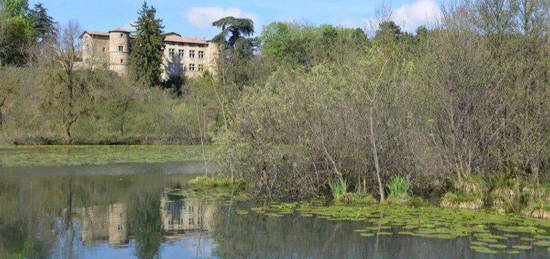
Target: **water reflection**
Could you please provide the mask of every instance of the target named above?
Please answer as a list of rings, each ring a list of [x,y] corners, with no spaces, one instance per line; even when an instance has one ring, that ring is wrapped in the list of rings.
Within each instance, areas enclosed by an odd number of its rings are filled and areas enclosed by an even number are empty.
[[[351,222],[331,221],[314,217],[301,217],[290,215],[282,217],[268,217],[253,213],[238,215],[234,210],[242,205],[224,204],[203,198],[196,198],[173,195],[169,190],[181,188],[193,175],[144,174],[116,176],[100,175],[26,175],[6,174],[0,176],[0,258],[205,258],[499,258],[503,255],[488,256],[472,252],[467,239],[439,240],[399,235],[362,238],[352,230],[365,227],[364,222]],[[550,258],[550,253],[544,248],[536,247],[512,258]]]

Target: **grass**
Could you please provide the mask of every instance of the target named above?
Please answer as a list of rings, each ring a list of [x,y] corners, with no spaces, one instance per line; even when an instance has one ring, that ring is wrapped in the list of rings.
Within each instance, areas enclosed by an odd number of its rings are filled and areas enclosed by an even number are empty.
[[[409,194],[409,188],[407,180],[404,177],[400,176],[393,176],[390,180],[386,186],[388,188],[390,197],[399,198],[407,197]]]
[[[346,181],[343,179],[341,179],[337,181],[333,181],[329,180],[328,184],[330,188],[332,196],[335,201],[340,201],[347,193],[348,185]]]
[[[190,180],[189,183],[191,185],[203,187],[213,188],[220,187],[237,187],[241,189],[245,187],[246,184],[245,184],[244,180],[238,179],[240,180],[235,180],[235,182],[229,177],[215,177],[199,176]]]
[[[201,146],[165,145],[116,145],[112,146],[106,145],[77,145],[73,146],[62,145],[58,146],[0,146],[0,162],[3,167],[53,166],[90,165],[98,165],[118,163],[144,163],[167,162],[194,161],[199,161],[203,159]],[[206,146],[207,153],[212,154],[218,146]]]

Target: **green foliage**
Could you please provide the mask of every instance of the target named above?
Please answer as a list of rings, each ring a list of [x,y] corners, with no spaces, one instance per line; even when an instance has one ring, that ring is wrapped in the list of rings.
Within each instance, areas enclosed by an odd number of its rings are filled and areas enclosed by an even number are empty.
[[[275,64],[282,64],[294,66],[306,66],[308,67],[321,62],[334,62],[345,53],[354,50],[361,50],[366,47],[368,40],[362,29],[352,29],[338,28],[331,26],[314,27],[290,23],[276,22],[268,25],[263,30],[259,39],[261,42],[261,53],[274,59]],[[340,46],[346,46],[344,49]]]
[[[207,187],[211,188],[222,187],[242,189],[244,189],[246,185],[246,183],[243,179],[239,179],[233,180],[232,178],[228,177],[213,177],[203,176],[199,176],[194,178],[189,181],[189,184],[202,187]]]
[[[336,181],[333,181],[329,180],[328,184],[333,198],[334,200],[339,201],[348,193],[348,185],[345,179],[340,179]]]
[[[400,198],[409,196],[409,186],[407,181],[404,177],[400,176],[392,176],[386,186],[389,191],[390,199],[391,197]]]
[[[251,36],[254,32],[254,24],[252,20],[247,18],[237,18],[230,16],[219,19],[220,20],[214,21],[212,25],[221,29],[220,33],[214,37],[212,41],[225,45],[230,48],[235,48],[239,40],[246,36]]]
[[[135,80],[140,81],[147,85],[152,87],[156,86],[160,86],[161,82],[163,52],[165,47],[164,40],[162,20],[156,17],[156,9],[144,2],[139,12],[138,11],[139,16],[137,20],[133,25],[135,29],[135,37],[133,41],[130,59],[131,74]]]
[[[12,64],[10,65],[23,66],[28,60],[28,49],[30,45],[32,37],[32,22],[25,17],[17,16],[4,21],[2,25],[2,29],[0,41],[0,58],[3,65]]]
[[[56,35],[56,31],[54,19],[48,15],[47,10],[42,3],[37,3],[30,11],[29,16],[32,21],[33,25],[33,37],[37,43],[43,43],[48,40],[54,39]]]
[[[54,19],[47,14],[47,9],[41,4],[37,4],[30,10],[27,0],[0,0],[0,65],[12,65],[21,66],[27,64],[34,53],[32,51],[33,45],[37,43],[44,43],[46,39],[53,40],[55,34]]]

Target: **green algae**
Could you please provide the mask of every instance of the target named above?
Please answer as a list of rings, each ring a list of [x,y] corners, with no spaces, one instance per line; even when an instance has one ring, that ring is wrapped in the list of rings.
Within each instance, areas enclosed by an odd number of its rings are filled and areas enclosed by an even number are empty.
[[[541,241],[537,241],[533,243],[534,245],[539,246],[545,246],[550,247],[550,241],[546,241],[540,240]]]
[[[489,243],[478,241],[472,241],[471,240],[470,245],[477,246],[487,246],[488,244]]]
[[[471,249],[475,251],[480,253],[491,254],[497,254],[497,251],[493,250],[483,246],[470,246]]]
[[[419,207],[405,207],[392,204],[375,204],[367,206],[348,206],[340,204],[328,205],[317,205],[303,201],[302,203],[277,204],[266,207],[266,211],[281,214],[285,214],[299,210],[301,214],[312,215],[322,219],[349,221],[364,221],[368,225],[363,228],[354,230],[360,234],[377,235],[393,234],[387,230],[394,230],[396,234],[438,239],[453,239],[461,237],[466,237],[471,239],[470,245],[480,252],[488,253],[497,252],[508,247],[499,241],[518,240],[532,242],[537,236],[537,241],[546,241],[548,233],[546,229],[550,228],[550,221],[541,219],[530,218],[518,215],[502,215],[492,211],[478,211],[441,208],[433,206]],[[520,246],[513,250],[530,249],[531,246]]]
[[[56,146],[4,146],[0,148],[0,156],[4,167],[49,166],[67,166],[90,165],[101,165],[119,163],[149,163],[170,162],[199,161],[203,160],[203,147],[199,146],[167,145],[72,145],[70,146],[62,145]],[[209,156],[217,150],[219,146],[210,145],[205,147]]]
[[[491,248],[499,249],[503,249],[507,248],[507,245],[501,244],[489,244],[488,247]]]
[[[526,236],[522,237],[518,240],[525,242],[532,242],[534,239],[531,237],[524,237]]]
[[[409,231],[401,231],[397,233],[400,235],[414,235],[414,233]]]
[[[245,215],[249,213],[247,210],[242,210],[238,209],[240,210],[236,210],[236,213],[240,215]]]
[[[486,238],[484,239],[479,239],[477,240],[483,242],[488,243],[496,243],[499,241],[495,239],[490,239]]]
[[[360,236],[365,237],[372,237],[375,235],[372,233],[360,233]]]
[[[520,251],[516,250],[509,250],[505,253],[509,254],[514,255],[520,254]]]
[[[513,249],[524,250],[528,250],[532,248],[532,246],[526,245],[513,245],[512,247]]]

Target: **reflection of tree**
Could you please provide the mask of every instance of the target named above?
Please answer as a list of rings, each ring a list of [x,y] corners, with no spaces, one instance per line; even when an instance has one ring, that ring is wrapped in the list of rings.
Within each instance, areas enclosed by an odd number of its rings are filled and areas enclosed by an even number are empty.
[[[162,222],[160,212],[160,207],[159,192],[153,188],[135,194],[130,200],[128,204],[129,212],[129,217],[128,221],[130,231],[134,233],[136,244],[136,256],[139,258],[158,258],[160,247],[162,240]]]

